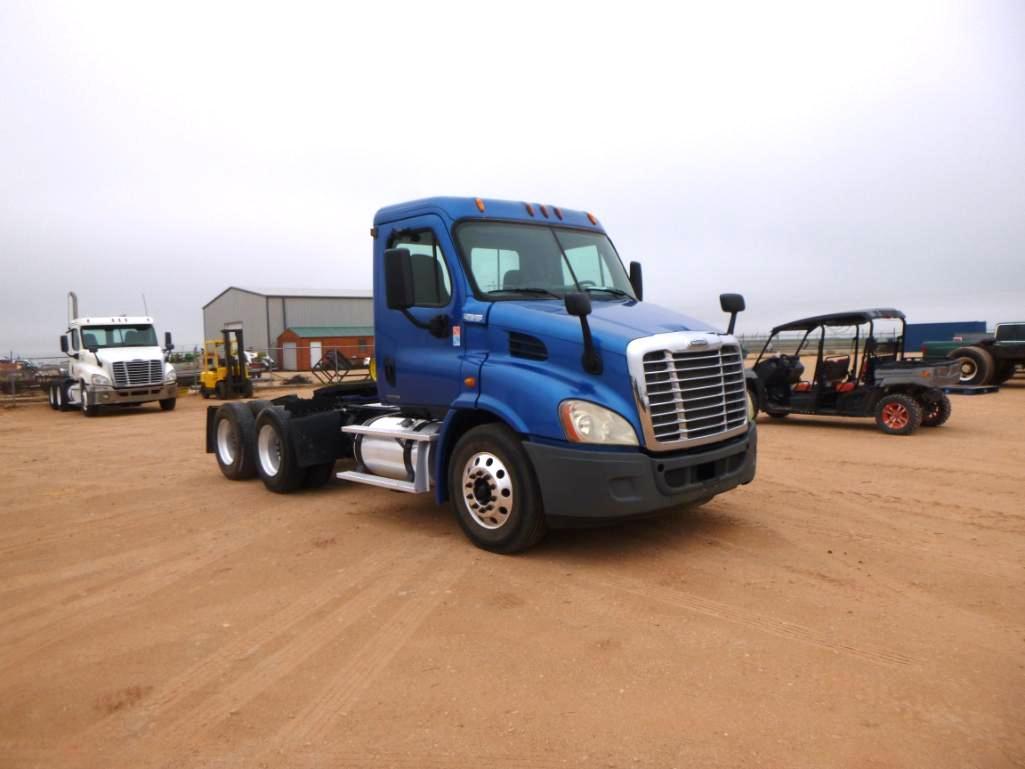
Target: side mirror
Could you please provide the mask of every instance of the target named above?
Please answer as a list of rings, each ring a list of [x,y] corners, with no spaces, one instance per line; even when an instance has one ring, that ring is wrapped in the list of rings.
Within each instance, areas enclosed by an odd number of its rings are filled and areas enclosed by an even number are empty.
[[[592,310],[590,296],[584,292],[572,292],[565,295],[565,306],[568,314],[577,317],[584,317],[590,314]]]
[[[60,335],[60,348],[63,353],[67,354],[69,351],[69,341],[67,335]]]
[[[629,280],[631,285],[638,300],[643,300],[643,284],[642,267],[640,263],[636,261],[631,261],[629,269]]]
[[[735,325],[736,315],[746,309],[746,304],[743,295],[732,293],[725,293],[720,295],[720,303],[722,311],[730,315],[730,319],[727,331],[727,334],[733,334]]]
[[[165,344],[164,345],[166,352],[171,352],[174,348],[172,341],[172,337],[171,332],[165,330],[164,340]]]
[[[389,309],[398,310],[406,310],[414,305],[413,276],[409,249],[391,249],[384,252],[384,269],[386,301]]]

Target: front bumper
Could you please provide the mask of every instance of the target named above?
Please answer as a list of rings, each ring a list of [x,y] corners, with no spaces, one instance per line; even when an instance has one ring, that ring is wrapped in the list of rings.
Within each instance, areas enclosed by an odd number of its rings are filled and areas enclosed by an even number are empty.
[[[86,387],[86,401],[89,406],[99,406],[149,402],[177,397],[177,382],[160,384],[140,387],[116,388],[108,386],[92,385]]]
[[[676,452],[662,456],[628,451],[597,451],[530,442],[523,443],[539,481],[546,516],[556,525],[560,520],[610,520],[640,515],[669,507],[701,501],[753,480],[756,468],[757,428],[751,423],[745,435],[717,444],[712,444],[684,452]]]

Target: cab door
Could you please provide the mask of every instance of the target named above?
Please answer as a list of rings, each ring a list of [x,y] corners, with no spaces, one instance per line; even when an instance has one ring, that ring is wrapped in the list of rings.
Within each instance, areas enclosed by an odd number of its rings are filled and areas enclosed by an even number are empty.
[[[436,215],[424,215],[380,228],[375,246],[375,351],[379,393],[386,402],[432,409],[440,412],[448,408],[460,393],[463,348],[460,321],[464,290],[454,248],[443,221]],[[395,248],[408,249],[413,269],[414,305],[405,312],[387,308],[383,266],[383,252]]]

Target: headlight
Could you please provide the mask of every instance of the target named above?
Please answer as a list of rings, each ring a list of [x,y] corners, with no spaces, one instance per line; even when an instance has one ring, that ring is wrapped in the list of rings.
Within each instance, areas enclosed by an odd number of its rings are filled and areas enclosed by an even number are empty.
[[[169,383],[176,382],[177,378],[176,370],[174,368],[170,368],[165,374],[165,382]]]
[[[108,386],[111,384],[110,379],[106,375],[102,374],[92,374],[90,379],[93,385]]]
[[[624,445],[637,446],[638,442],[634,429],[625,418],[613,411],[588,401],[576,400],[566,400],[561,403],[559,409],[560,417],[567,439],[572,442],[612,445]]]

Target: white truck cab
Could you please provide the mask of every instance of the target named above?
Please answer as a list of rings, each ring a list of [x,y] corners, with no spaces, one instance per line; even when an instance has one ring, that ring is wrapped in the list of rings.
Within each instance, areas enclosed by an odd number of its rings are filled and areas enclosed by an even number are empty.
[[[102,407],[136,405],[156,400],[166,412],[176,406],[177,383],[175,370],[167,360],[167,354],[173,349],[170,333],[166,333],[164,349],[160,347],[152,318],[147,316],[78,316],[77,299],[72,291],[69,295],[69,329],[60,339],[61,349],[68,357],[68,376],[52,384],[50,390],[50,406],[58,410],[80,409],[85,416],[96,416]]]

